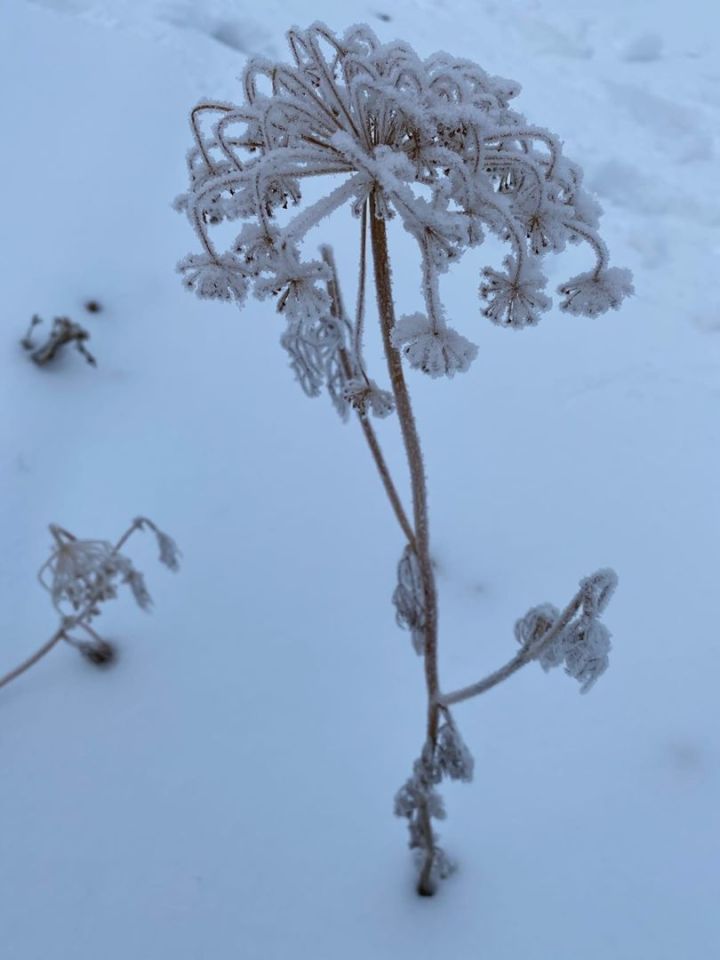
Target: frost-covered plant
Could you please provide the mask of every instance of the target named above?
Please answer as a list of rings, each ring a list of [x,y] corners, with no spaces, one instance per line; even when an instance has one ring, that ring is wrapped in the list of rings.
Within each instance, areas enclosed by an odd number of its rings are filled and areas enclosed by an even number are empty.
[[[312,397],[326,389],[342,418],[355,410],[405,539],[394,597],[398,623],[411,631],[414,648],[424,660],[429,705],[426,737],[412,776],[396,798],[396,813],[409,819],[411,843],[420,860],[419,892],[429,894],[450,863],[437,844],[431,821],[445,814],[435,786],[445,777],[470,780],[473,765],[449,711],[450,705],[488,688],[534,658],[546,666],[562,663],[586,690],[606,666],[609,635],[598,619],[603,604],[590,602],[587,584],[602,582],[609,597],[612,577],[602,572],[586,580],[563,613],[547,605],[532,611],[516,628],[523,649],[499,672],[465,690],[443,696],[438,681],[436,589],[431,561],[423,460],[402,361],[434,378],[466,372],[478,352],[475,343],[449,325],[440,294],[440,279],[469,248],[478,247],[489,232],[510,248],[500,268],[485,267],[479,285],[483,314],[497,325],[518,329],[535,324],[552,303],[545,291],[544,255],[561,252],[567,243],[587,243],[594,257],[592,269],[562,284],[560,310],[592,316],[617,306],[633,290],[629,271],[608,266],[608,253],[596,230],[600,208],[583,189],[581,169],[563,156],[559,139],[509,107],[519,85],[487,74],[476,64],[440,53],[422,60],[406,42],[382,44],[367,26],[353,26],[339,37],[322,24],[289,31],[290,64],[252,58],[244,69],[242,104],[202,101],[190,113],[194,144],[188,155],[190,187],[175,203],[189,218],[202,248],[178,264],[186,286],[202,297],[244,303],[248,295],[273,298],[287,325],[280,338],[302,389]],[[307,232],[345,204],[359,221],[359,277],[357,302],[352,319],[345,311],[331,249],[323,246],[320,258],[308,258],[302,246]],[[396,317],[386,223],[395,217],[416,242],[424,310]],[[404,509],[369,418],[397,413],[411,475],[412,516]],[[363,350],[368,239],[371,247],[376,299],[391,390],[387,391],[369,375]],[[312,178],[326,178],[328,188],[321,198],[302,206],[304,184]],[[220,250],[216,225],[242,222],[233,242]]]
[[[25,672],[62,640],[73,646],[90,662],[100,666],[115,659],[115,649],[94,630],[90,623],[100,614],[103,603],[116,597],[120,586],[128,586],[138,606],[147,611],[153,604],[142,574],[121,550],[134,532],[147,529],[153,533],[157,542],[160,562],[173,571],[179,570],[180,553],[174,541],[146,517],[137,517],[115,544],[101,540],[81,540],[55,523],[48,526],[54,542],[52,552],[38,572],[39,582],[48,593],[60,620],[58,627],[48,641],[21,664],[0,679],[0,688]]]

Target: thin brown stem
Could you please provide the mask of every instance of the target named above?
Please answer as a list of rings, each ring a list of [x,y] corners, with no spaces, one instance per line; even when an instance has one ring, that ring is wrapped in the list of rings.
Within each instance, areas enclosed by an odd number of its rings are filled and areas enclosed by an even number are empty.
[[[423,589],[425,621],[424,665],[428,700],[427,723],[427,744],[434,750],[437,737],[439,706],[439,687],[437,657],[437,597],[430,553],[426,485],[422,453],[411,403],[404,376],[400,354],[392,343],[391,336],[395,321],[390,264],[385,223],[378,214],[382,208],[375,190],[372,196],[371,225],[370,229],[377,300],[385,352],[411,478],[415,535],[414,547],[418,560]],[[431,895],[433,891],[432,871],[435,854],[434,839],[428,817],[424,817],[426,824],[426,854],[420,875],[418,890],[422,895]]]
[[[362,346],[365,310],[366,267],[367,263],[366,249],[367,243],[367,224],[368,202],[366,201],[363,206],[361,217],[361,223],[360,254],[358,274],[358,288],[354,335],[354,350],[356,361],[366,381],[368,381],[362,354]]]
[[[415,535],[391,475],[374,428],[365,414],[357,410],[357,415],[367,443],[395,516],[409,543],[415,545]],[[331,278],[328,284],[328,290],[332,303],[333,314],[340,322],[348,323],[337,275],[337,271],[332,249],[328,246],[322,246],[321,251],[322,258],[331,270]],[[345,377],[349,381],[353,375],[353,367],[350,357],[345,349],[340,349],[339,354]]]
[[[214,169],[214,166],[205,148],[201,132],[198,125],[197,116],[199,113],[208,111],[219,112],[228,112],[231,108],[227,105],[205,102],[195,106],[191,112],[190,116],[190,120],[194,136],[199,150],[202,155],[205,162],[209,169]]]
[[[34,653],[19,665],[8,673],[0,678],[0,689],[25,672],[49,652],[64,636],[64,629],[61,628],[56,631],[49,640]]]
[[[358,411],[358,418],[372,456],[394,513],[409,543],[415,548],[416,544],[414,532],[403,507],[382,452],[377,436],[372,425],[366,415],[362,414]]]

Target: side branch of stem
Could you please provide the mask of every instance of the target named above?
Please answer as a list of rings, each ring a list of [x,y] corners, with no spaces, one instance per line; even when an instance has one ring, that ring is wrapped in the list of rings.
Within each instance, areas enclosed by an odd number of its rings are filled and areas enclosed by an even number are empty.
[[[582,605],[583,592],[579,590],[550,629],[536,642],[524,648],[513,658],[500,668],[477,682],[447,694],[438,695],[437,702],[440,707],[448,707],[486,692],[505,680],[521,668],[541,655],[569,624]]]

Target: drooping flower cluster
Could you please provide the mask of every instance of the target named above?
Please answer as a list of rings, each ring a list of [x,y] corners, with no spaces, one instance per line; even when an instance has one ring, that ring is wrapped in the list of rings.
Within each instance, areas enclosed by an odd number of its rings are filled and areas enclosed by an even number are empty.
[[[50,528],[56,547],[38,574],[39,582],[50,594],[54,606],[69,626],[87,624],[100,613],[100,605],[117,596],[119,586],[124,584],[129,587],[137,604],[147,611],[153,604],[143,576],[126,555],[120,552],[119,546],[103,540],[86,540],[78,539],[54,523]],[[154,532],[158,544],[160,561],[173,571],[179,570],[179,551],[174,541],[147,518],[140,517],[136,519],[122,539],[123,543],[132,532],[146,527]]]
[[[344,399],[349,403],[351,407],[359,412],[362,416],[366,416],[368,412],[379,418],[384,418],[390,415],[394,409],[394,400],[391,393],[382,389],[372,380],[361,377],[357,377],[346,381],[343,392]]]
[[[545,604],[532,608],[515,624],[515,638],[529,652],[537,648],[536,658],[545,671],[564,664],[566,673],[578,681],[582,693],[587,693],[609,665],[609,652],[611,648],[610,633],[605,625],[599,619],[606,607],[617,585],[617,577],[613,570],[603,569],[580,581],[581,599],[578,614],[549,642],[543,642],[543,638],[558,621],[561,612],[552,604]]]
[[[519,328],[533,324],[551,305],[539,265],[545,253],[561,251],[567,242],[588,242],[596,255],[593,269],[561,286],[561,309],[591,316],[617,306],[633,289],[628,271],[609,267],[607,252],[596,231],[599,208],[583,189],[581,169],[563,157],[558,139],[508,106],[519,85],[487,74],[474,63],[439,53],[422,60],[405,42],[382,44],[368,26],[354,26],[338,37],[322,24],[288,32],[292,64],[250,59],[243,74],[243,104],[202,102],[191,112],[195,147],[189,152],[190,188],[176,203],[187,214],[202,244],[202,253],[188,257],[178,265],[186,284],[202,296],[243,303],[251,287],[256,296],[274,296],[289,325],[281,340],[304,391],[314,396],[334,378],[334,398],[353,392],[346,382],[363,370],[358,338],[331,321],[327,265],[301,259],[301,240],[318,222],[346,203],[361,220],[364,238],[368,215],[386,219],[397,216],[418,245],[425,312],[400,318],[393,333],[393,345],[403,351],[410,364],[434,377],[466,371],[478,348],[448,325],[439,295],[439,277],[469,248],[480,244],[488,230],[512,248],[501,270],[485,268],[480,290],[486,316],[499,325]],[[247,220],[229,251],[218,251],[210,229],[220,222]],[[303,181],[316,177],[328,178],[328,193],[293,215],[286,211],[300,206]],[[346,364],[332,360],[342,349],[350,357]],[[382,416],[387,407],[369,404],[370,411]]]
[[[53,526],[52,531],[59,545],[43,568],[39,576],[40,582],[50,593],[54,607],[62,613],[64,604],[75,612],[87,609],[89,619],[98,614],[100,604],[117,596],[118,586],[123,583],[129,586],[138,605],[147,610],[152,603],[142,575],[133,565],[129,558],[115,550],[112,544],[106,541],[68,539],[64,533]]]
[[[79,539],[65,529],[55,524],[49,526],[53,541],[53,551],[38,572],[39,582],[50,595],[54,607],[59,616],[59,625],[47,642],[15,668],[0,677],[0,689],[22,675],[62,641],[73,647],[93,665],[102,666],[112,663],[117,653],[114,645],[103,639],[90,624],[100,614],[103,603],[116,597],[121,584],[128,586],[140,608],[148,611],[152,602],[142,575],[121,549],[136,531],[148,529],[154,533],[158,545],[160,562],[173,571],[178,571],[180,554],[175,542],[146,517],[137,517],[115,544],[102,540]]]

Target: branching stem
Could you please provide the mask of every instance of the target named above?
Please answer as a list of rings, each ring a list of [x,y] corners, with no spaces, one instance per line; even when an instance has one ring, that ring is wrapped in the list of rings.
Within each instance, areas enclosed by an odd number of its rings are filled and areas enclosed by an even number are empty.
[[[500,668],[479,681],[450,693],[438,696],[437,703],[443,707],[448,707],[481,694],[502,682],[528,663],[536,659],[558,637],[571,621],[582,605],[583,593],[582,587],[562,612],[560,616],[550,629],[537,641],[525,647],[513,658]]]
[[[409,543],[415,545],[415,535],[386,462],[376,433],[366,414],[358,410],[357,415],[367,443],[395,516]],[[331,280],[328,284],[328,291],[331,298],[333,313],[339,322],[348,324],[338,279],[336,266],[332,250],[329,246],[322,246],[321,255],[331,272]],[[351,358],[346,349],[341,348],[339,352],[340,360],[346,380],[350,380],[354,372]],[[364,290],[364,266],[360,278],[360,288]]]
[[[382,208],[375,190],[372,195],[370,227],[377,301],[385,352],[411,479],[415,536],[414,548],[417,556],[423,587],[425,622],[424,666],[428,699],[427,728],[427,744],[434,750],[437,738],[439,703],[439,688],[437,658],[437,596],[430,554],[426,483],[421,447],[399,353],[392,343],[391,335],[395,322],[390,265],[385,222],[379,215]],[[425,896],[433,893],[432,870],[436,854],[433,834],[429,822],[429,816],[423,816],[426,829],[425,859],[421,869],[417,891]]]

